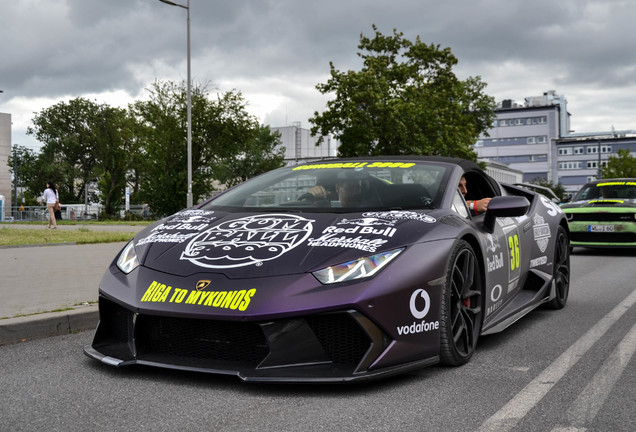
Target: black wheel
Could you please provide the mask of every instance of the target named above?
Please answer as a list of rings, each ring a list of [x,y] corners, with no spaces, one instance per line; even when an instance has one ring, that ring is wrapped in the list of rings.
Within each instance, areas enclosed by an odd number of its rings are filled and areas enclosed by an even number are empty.
[[[557,233],[555,246],[554,259],[553,281],[555,290],[555,297],[545,305],[551,309],[560,309],[564,307],[567,301],[569,292],[570,272],[570,252],[571,248],[569,244],[567,233],[563,227],[559,226]]]
[[[449,264],[444,292],[442,297],[440,331],[440,362],[445,365],[458,366],[466,363],[474,352],[481,329],[483,316],[482,297],[481,266],[472,248],[466,241],[460,240],[456,245]]]

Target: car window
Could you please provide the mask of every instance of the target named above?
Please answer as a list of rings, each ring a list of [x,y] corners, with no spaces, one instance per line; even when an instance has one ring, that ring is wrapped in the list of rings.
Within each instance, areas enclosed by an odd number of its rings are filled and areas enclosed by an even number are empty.
[[[464,199],[462,195],[458,189],[453,195],[452,210],[461,216],[467,219],[469,218],[469,212]]]
[[[451,168],[448,164],[412,162],[334,162],[308,164],[284,168],[268,173],[248,181],[218,196],[208,203],[204,208],[210,208],[215,206],[234,207],[247,211],[269,207],[281,209],[311,209],[311,211],[339,211],[365,209],[429,209],[438,208],[441,202]]]
[[[576,201],[582,200],[605,199],[636,199],[636,181],[608,181],[594,184],[587,184],[579,191],[574,199]]]

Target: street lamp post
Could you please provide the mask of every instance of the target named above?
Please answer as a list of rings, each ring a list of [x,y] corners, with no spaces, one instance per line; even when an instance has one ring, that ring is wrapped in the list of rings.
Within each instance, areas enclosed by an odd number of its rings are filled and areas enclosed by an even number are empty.
[[[192,121],[191,110],[191,65],[190,42],[190,0],[187,0],[186,6],[169,0],[158,0],[164,3],[186,9],[187,13],[187,208],[193,207],[192,177],[192,129],[191,125]]]

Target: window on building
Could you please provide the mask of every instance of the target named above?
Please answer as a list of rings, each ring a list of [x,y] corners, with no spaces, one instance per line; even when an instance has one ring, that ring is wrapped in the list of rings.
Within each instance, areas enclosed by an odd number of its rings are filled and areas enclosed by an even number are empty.
[[[477,140],[475,144],[475,147],[483,147],[484,143],[484,141],[482,140]]]
[[[604,153],[612,153],[612,146],[610,145],[602,145],[601,148],[601,152]]]
[[[598,151],[598,147],[596,146],[587,146],[586,150],[587,152],[587,154],[596,154]]]
[[[499,126],[504,127],[502,126],[507,126],[507,121],[505,119],[501,119],[500,121],[499,119]]]
[[[527,144],[534,144],[535,142],[535,137],[527,137],[527,141],[526,139]]]
[[[539,143],[546,143],[547,139],[547,137],[545,136],[540,136],[536,137],[536,142]]]
[[[573,154],[584,154],[584,147],[580,146],[582,147],[574,147],[573,150]]]
[[[583,162],[578,161],[574,161],[576,162],[559,162],[558,165],[558,169],[562,170],[566,170],[581,169],[582,163]]]
[[[598,162],[596,161],[587,161],[587,168],[590,169],[594,169],[598,168]]]
[[[570,147],[563,147],[558,149],[558,154],[561,155],[572,155],[572,148]]]

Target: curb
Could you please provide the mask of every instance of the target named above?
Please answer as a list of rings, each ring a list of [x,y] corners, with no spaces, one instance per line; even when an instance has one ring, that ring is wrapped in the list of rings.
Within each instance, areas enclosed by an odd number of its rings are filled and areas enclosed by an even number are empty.
[[[90,304],[92,305],[79,306],[71,310],[60,312],[51,312],[21,317],[0,320],[0,345],[4,345],[31,340],[95,329],[99,320],[98,304]]]

